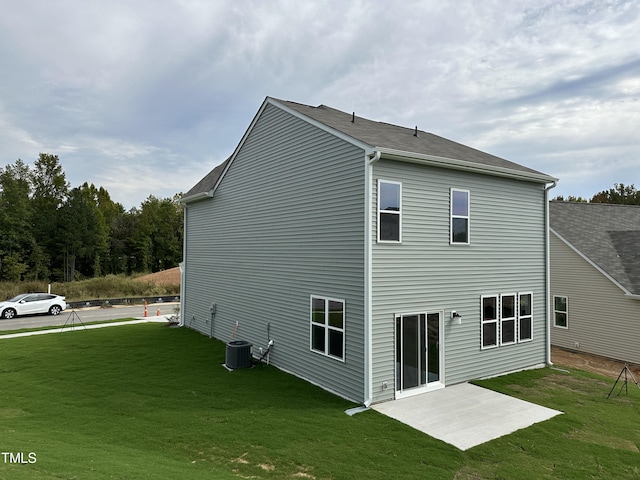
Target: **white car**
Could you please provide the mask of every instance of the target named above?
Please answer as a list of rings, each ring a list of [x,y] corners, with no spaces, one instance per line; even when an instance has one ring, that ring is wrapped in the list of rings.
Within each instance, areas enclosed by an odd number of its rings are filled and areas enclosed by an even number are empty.
[[[0,318],[11,319],[18,315],[28,315],[44,313],[48,313],[52,315],[57,315],[67,308],[65,297],[56,295],[43,293],[30,293],[28,294],[21,294],[9,300],[0,303]]]

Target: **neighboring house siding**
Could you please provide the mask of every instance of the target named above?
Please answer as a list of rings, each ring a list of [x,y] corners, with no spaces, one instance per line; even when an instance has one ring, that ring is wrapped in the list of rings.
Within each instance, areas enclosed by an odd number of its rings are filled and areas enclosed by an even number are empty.
[[[552,316],[551,336],[552,344],[559,347],[608,357],[632,363],[640,364],[640,300],[630,298],[617,286],[560,239],[553,232],[550,236],[551,258],[551,302],[554,296],[563,296],[568,298],[568,328],[555,327]]]
[[[381,160],[375,164],[372,179],[372,256],[373,402],[394,398],[395,360],[394,314],[443,311],[445,353],[444,380],[447,385],[541,364],[546,360],[546,315],[544,213],[544,185],[413,164]],[[533,341],[485,350],[480,349],[480,297],[484,295],[533,291]],[[376,244],[377,202],[377,183],[378,179],[402,182],[402,244]],[[449,245],[450,187],[470,191],[470,245]],[[462,314],[462,325],[454,325],[448,318],[452,309]],[[389,387],[385,390],[381,387],[385,381]]]
[[[188,204],[185,255],[185,324],[224,341],[230,341],[237,321],[235,338],[252,342],[256,356],[259,348],[267,346],[267,323],[275,344],[270,360],[274,365],[355,401],[363,401],[364,331],[364,190],[365,152],[271,105],[267,105],[257,119],[212,198]],[[344,362],[310,351],[310,295],[341,299],[345,301],[346,314],[345,329],[346,346]],[[214,302],[218,309],[212,325],[209,309]]]

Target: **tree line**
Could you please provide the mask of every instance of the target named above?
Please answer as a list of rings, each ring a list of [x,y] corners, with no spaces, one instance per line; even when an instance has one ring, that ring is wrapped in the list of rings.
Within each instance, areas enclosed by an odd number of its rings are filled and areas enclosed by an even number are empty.
[[[148,197],[140,206],[126,211],[122,205],[112,200],[106,189],[85,183],[79,187],[71,188],[57,155],[41,153],[32,168],[20,159],[0,170],[0,280],[11,281],[32,280],[67,281],[111,274],[129,274],[137,272],[153,272],[177,266],[182,259],[183,225],[183,213],[178,194],[171,198]]]
[[[640,205],[640,191],[637,190],[634,184],[628,185],[615,183],[613,188],[596,193],[590,200],[585,199],[582,197],[568,196],[565,200],[564,196],[558,196],[553,199],[553,201],[565,201],[591,203],[624,204],[622,205]]]

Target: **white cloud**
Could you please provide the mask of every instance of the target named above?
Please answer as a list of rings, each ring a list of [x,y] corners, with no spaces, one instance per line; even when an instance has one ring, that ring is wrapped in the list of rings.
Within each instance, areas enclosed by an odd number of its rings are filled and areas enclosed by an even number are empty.
[[[266,95],[312,104],[322,103],[377,120],[422,128],[561,177],[559,189],[573,188],[595,192],[610,187],[605,183],[618,176],[640,185],[637,170],[640,82],[640,55],[637,50],[640,3],[632,1],[546,0],[535,1],[353,1],[167,1],[33,1],[14,4],[0,16],[0,61],[4,67],[0,89],[0,153],[6,163],[35,159],[40,151],[58,154],[69,178],[106,187],[114,199],[132,207],[151,194],[164,197],[188,189],[233,150]]]

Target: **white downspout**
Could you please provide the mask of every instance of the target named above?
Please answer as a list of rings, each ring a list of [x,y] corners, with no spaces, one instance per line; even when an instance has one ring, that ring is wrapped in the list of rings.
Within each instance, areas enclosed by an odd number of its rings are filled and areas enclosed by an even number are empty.
[[[185,306],[185,286],[186,270],[187,236],[187,213],[188,207],[186,203],[183,206],[183,260],[180,264],[180,303],[179,326],[181,327],[185,325]]]
[[[549,201],[549,191],[557,186],[557,181],[553,181],[553,183],[545,188],[545,193],[544,197],[545,205],[545,271],[546,317],[546,362],[548,366],[552,366],[553,364],[551,360],[551,305],[550,266],[550,240]]]
[[[372,402],[373,388],[372,329],[372,229],[372,178],[373,164],[379,160],[381,156],[381,151],[375,151],[370,155],[365,155],[365,220],[364,224],[365,232],[365,241],[364,250],[365,254],[364,277],[364,337],[364,406],[368,408]]]

